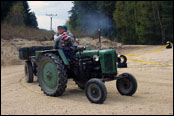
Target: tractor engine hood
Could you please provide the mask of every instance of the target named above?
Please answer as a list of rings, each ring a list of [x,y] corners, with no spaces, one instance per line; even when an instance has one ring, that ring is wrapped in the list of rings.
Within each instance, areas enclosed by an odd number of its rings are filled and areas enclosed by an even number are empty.
[[[99,57],[99,50],[83,50],[85,51],[81,52],[81,57],[93,57],[94,55],[98,55]],[[76,57],[80,57],[80,53],[78,51],[76,54]]]
[[[81,56],[82,58],[85,57],[89,57],[93,58],[94,54],[95,55],[99,56],[99,61],[101,66],[102,72],[103,74],[107,74],[116,73],[117,71],[116,63],[117,55],[116,51],[113,49],[107,49],[103,50],[83,50],[85,51],[81,52],[81,54],[78,52],[76,53],[76,57],[80,57]]]

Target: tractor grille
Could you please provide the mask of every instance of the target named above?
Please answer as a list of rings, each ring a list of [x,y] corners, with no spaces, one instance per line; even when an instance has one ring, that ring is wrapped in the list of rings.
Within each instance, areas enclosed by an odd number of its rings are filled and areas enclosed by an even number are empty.
[[[113,71],[113,67],[114,69],[113,64],[112,55],[110,54],[104,54],[104,63],[105,71],[110,71],[108,72]]]

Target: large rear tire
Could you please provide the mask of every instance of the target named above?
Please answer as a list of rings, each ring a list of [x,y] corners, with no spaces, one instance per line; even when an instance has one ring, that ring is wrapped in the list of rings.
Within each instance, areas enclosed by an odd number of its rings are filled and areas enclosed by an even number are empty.
[[[51,53],[47,53],[40,57],[38,65],[38,73],[39,85],[44,93],[45,94],[49,96],[61,96],[64,92],[66,88],[67,81],[67,77],[66,70],[61,59],[56,55]]]
[[[32,65],[31,61],[25,61],[24,72],[25,70],[25,81],[28,83],[32,83],[33,81],[33,72]]]

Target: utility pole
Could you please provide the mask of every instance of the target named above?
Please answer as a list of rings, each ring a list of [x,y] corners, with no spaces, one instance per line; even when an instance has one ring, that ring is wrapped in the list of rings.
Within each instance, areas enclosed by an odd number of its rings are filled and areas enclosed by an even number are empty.
[[[57,16],[57,14],[53,15],[55,14],[46,14],[46,16],[49,16],[51,20],[50,25],[50,29],[52,32],[52,20],[53,16]]]

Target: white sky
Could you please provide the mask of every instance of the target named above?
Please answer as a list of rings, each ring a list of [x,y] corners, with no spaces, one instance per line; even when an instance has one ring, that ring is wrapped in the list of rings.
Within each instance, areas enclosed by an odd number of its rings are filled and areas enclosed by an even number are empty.
[[[29,5],[29,7],[35,14],[37,19],[38,25],[39,28],[44,29],[50,30],[50,17],[45,15],[48,14],[57,14],[57,16],[53,17],[52,24],[52,28],[55,32],[56,30],[58,25],[62,25],[65,24],[68,19],[70,15],[69,13],[68,15],[68,11],[70,11],[73,6],[73,5],[72,1],[27,1]]]

